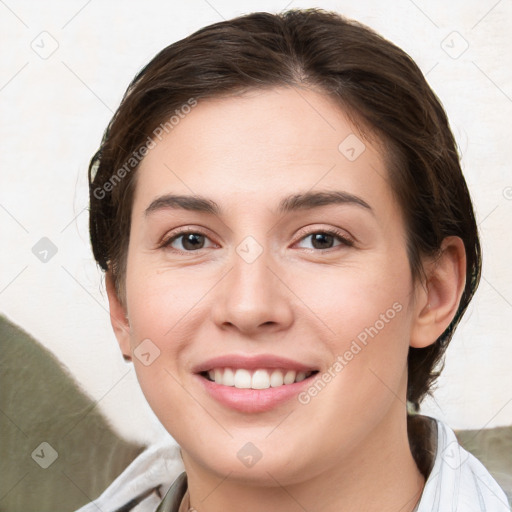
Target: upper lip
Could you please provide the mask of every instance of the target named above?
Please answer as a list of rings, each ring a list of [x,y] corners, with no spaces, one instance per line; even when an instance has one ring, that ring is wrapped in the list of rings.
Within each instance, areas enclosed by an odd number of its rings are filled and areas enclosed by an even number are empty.
[[[263,354],[250,356],[238,354],[233,354],[215,357],[201,363],[192,368],[192,372],[197,373],[205,372],[216,368],[253,369],[263,369],[270,368],[301,371],[305,372],[317,370],[313,366],[302,363],[291,359],[268,354]]]

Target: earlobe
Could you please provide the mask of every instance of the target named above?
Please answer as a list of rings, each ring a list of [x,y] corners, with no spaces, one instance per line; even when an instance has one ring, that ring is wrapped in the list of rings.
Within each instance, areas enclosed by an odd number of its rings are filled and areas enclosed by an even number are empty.
[[[418,284],[415,316],[410,339],[410,346],[417,348],[422,348],[433,344],[451,323],[456,313],[465,287],[466,277],[466,257],[463,241],[458,237],[453,236],[444,238],[441,248],[441,254],[433,261],[428,263],[425,268],[426,276],[426,283]]]
[[[130,326],[125,307],[118,296],[113,277],[110,272],[107,272],[105,277],[107,294],[109,302],[110,316],[112,327],[122,352],[124,359],[128,361],[131,360],[130,331]]]

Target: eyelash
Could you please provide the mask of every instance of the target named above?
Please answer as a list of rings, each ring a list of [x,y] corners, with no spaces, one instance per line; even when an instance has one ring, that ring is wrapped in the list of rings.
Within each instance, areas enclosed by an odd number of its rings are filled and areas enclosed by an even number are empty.
[[[341,244],[347,247],[354,247],[354,241],[347,237],[340,231],[331,227],[330,229],[314,230],[303,234],[296,243],[301,241],[315,234],[324,234],[333,236],[339,240]],[[163,240],[159,247],[160,248],[165,248],[173,250],[177,252],[188,253],[199,252],[201,249],[185,251],[180,249],[169,248],[174,241],[187,234],[194,234],[201,235],[208,238],[206,234],[199,230],[195,229],[184,229]],[[340,246],[336,246],[326,249],[302,249],[307,251],[324,252],[333,250]]]
[[[334,228],[314,230],[307,232],[300,237],[298,241],[299,242],[314,234],[323,234],[330,235],[338,239],[342,243],[339,245],[343,245],[347,247],[354,247],[354,241],[346,236],[343,232]],[[338,246],[325,249],[307,249],[305,250],[319,251],[323,252],[333,250]]]

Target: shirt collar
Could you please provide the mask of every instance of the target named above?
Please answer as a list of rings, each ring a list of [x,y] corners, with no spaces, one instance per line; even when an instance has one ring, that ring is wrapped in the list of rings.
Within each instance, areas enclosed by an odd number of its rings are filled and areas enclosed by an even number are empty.
[[[164,498],[158,507],[156,512],[179,512],[180,506],[184,496],[187,490],[187,476],[185,472],[182,472],[176,479],[172,485]]]
[[[418,512],[457,512],[476,511],[511,512],[505,493],[491,476],[486,469],[476,458],[461,447],[453,431],[439,420],[429,418],[434,424],[435,433],[437,438],[435,458],[433,467],[427,479],[419,502],[414,510]],[[183,471],[174,482],[156,512],[180,512],[180,506],[187,491],[187,475]]]

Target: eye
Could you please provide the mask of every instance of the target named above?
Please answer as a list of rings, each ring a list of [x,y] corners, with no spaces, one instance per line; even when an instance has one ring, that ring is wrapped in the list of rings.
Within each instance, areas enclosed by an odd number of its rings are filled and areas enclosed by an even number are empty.
[[[208,247],[204,245],[209,239],[205,234],[195,231],[180,231],[162,242],[161,247],[166,248],[171,248],[183,252],[191,252]],[[213,247],[216,244],[212,244]]]
[[[305,248],[310,249],[314,249],[321,250],[330,249],[340,245],[351,247],[354,245],[354,242],[345,236],[342,232],[335,230],[320,230],[312,232],[301,238],[300,242],[310,239],[311,246]],[[336,240],[340,241],[336,246],[335,244]]]
[[[186,230],[174,234],[162,242],[161,248],[169,248],[183,252],[193,252],[202,249],[215,246],[205,234],[198,231]],[[355,243],[340,231],[336,230],[319,230],[310,233],[300,239],[299,243],[304,241],[310,239],[310,247],[302,247],[308,249],[327,250],[343,245],[351,248]],[[207,245],[209,241],[211,245]]]

